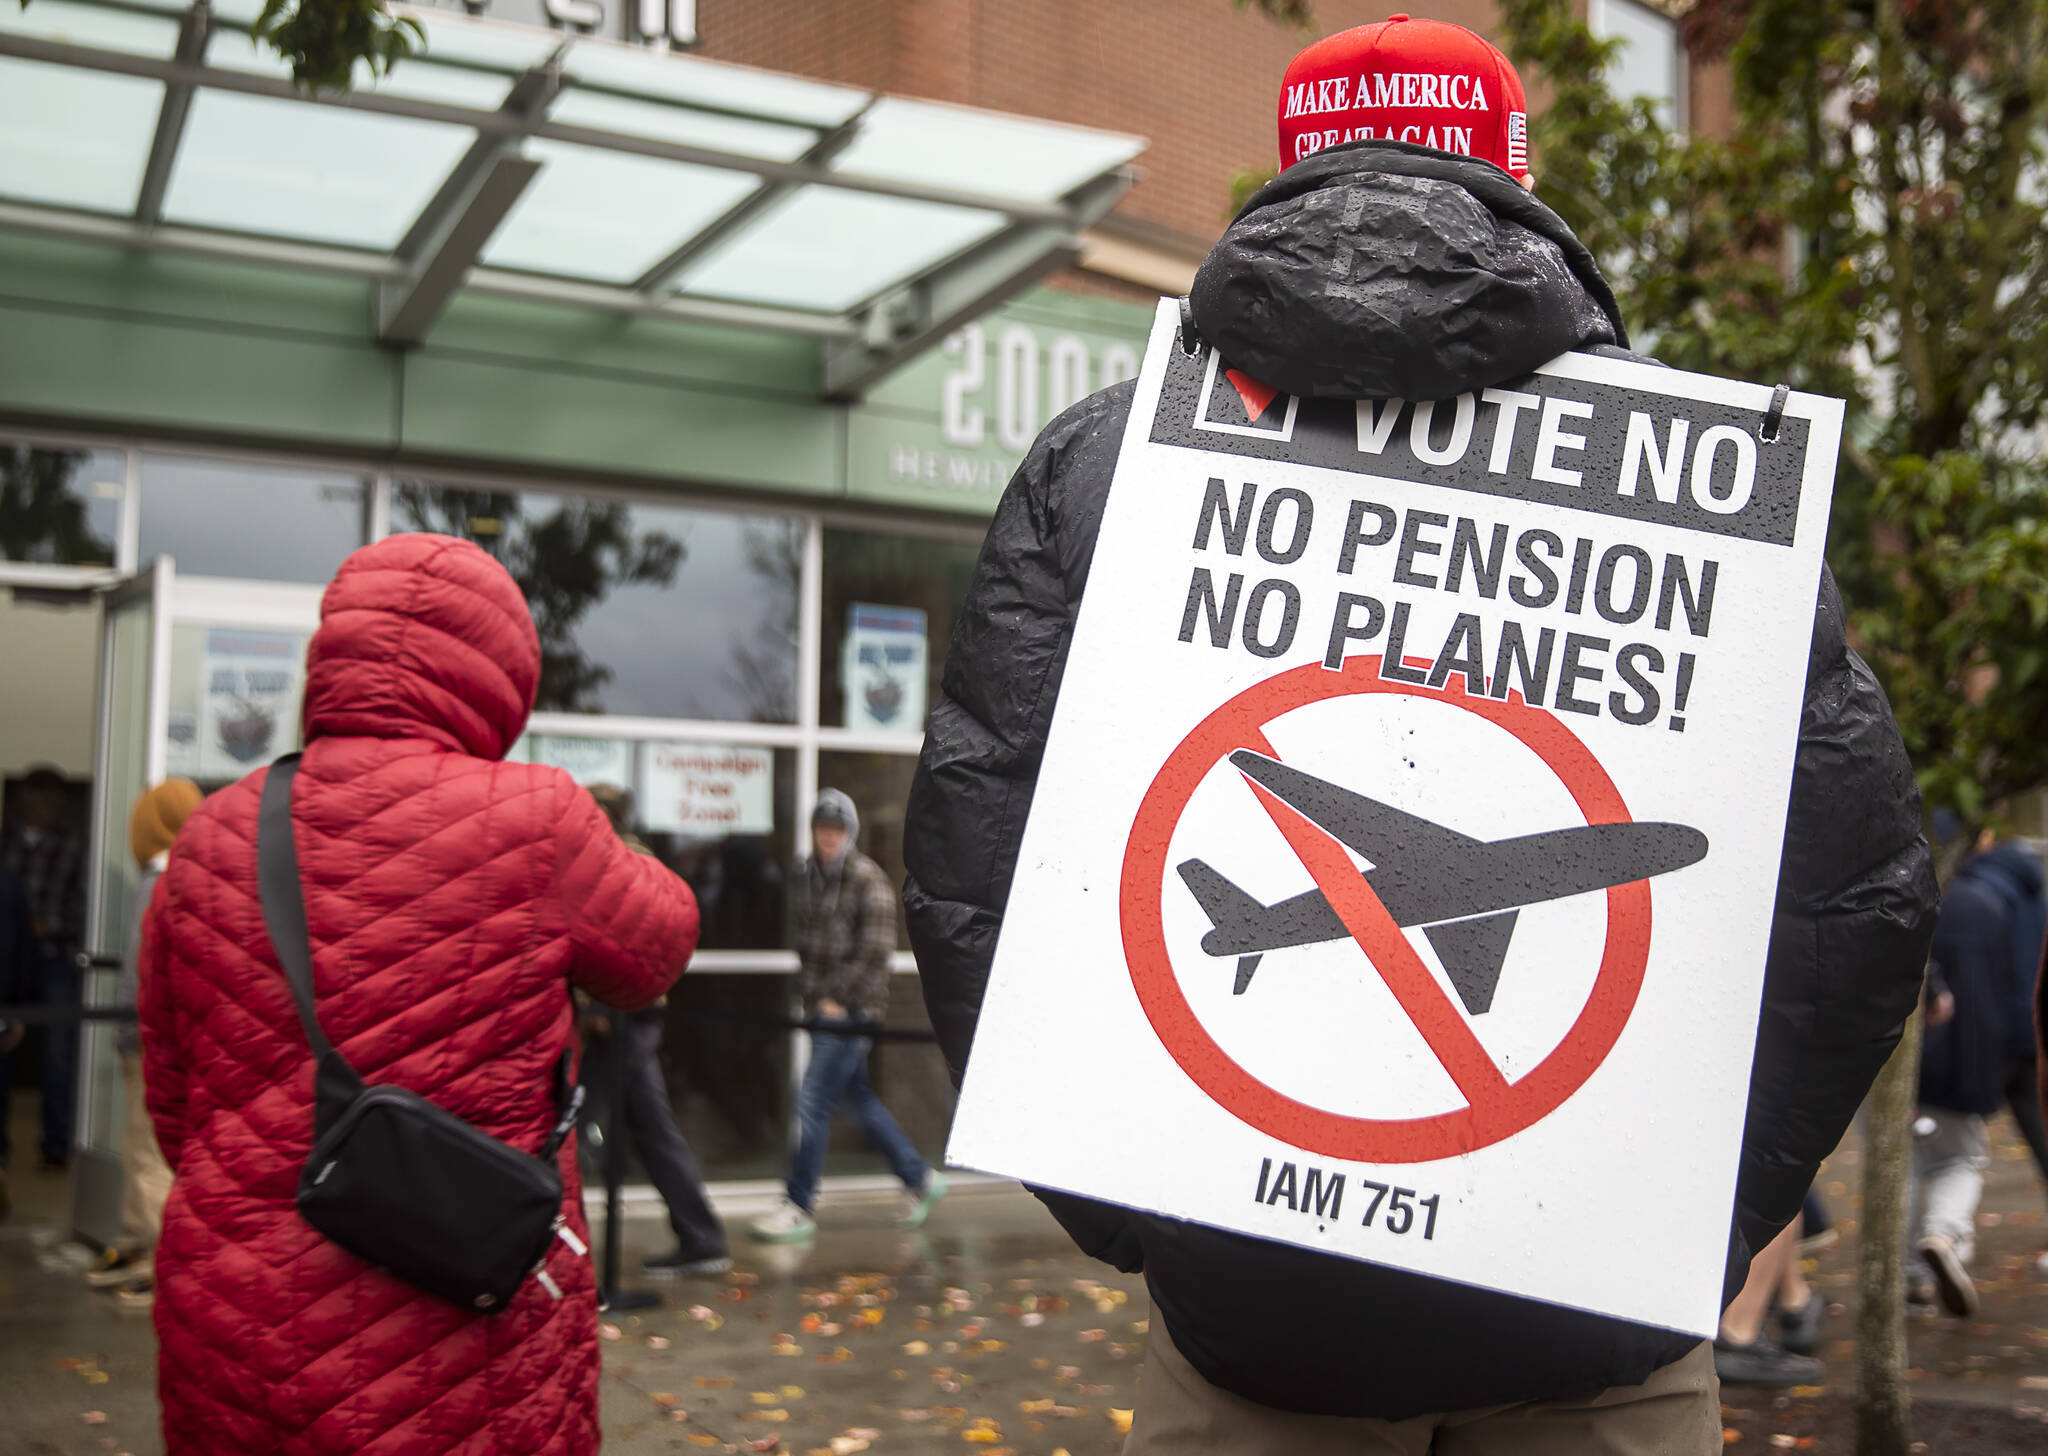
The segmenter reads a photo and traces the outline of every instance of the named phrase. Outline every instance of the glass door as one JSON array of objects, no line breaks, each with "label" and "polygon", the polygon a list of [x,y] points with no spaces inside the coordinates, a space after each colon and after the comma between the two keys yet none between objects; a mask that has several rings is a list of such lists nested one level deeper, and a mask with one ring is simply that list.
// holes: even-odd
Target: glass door
[{"label": "glass door", "polygon": [[[103,612],[85,962],[80,990],[87,1010],[120,1007],[120,967],[140,871],[129,848],[128,817],[138,796],[165,775],[171,635],[169,605],[175,570],[169,557],[159,557],[108,591]],[[87,1240],[108,1246],[120,1242],[126,1105],[116,1022],[88,1021],[82,1025],[73,1210],[73,1228]]]}]

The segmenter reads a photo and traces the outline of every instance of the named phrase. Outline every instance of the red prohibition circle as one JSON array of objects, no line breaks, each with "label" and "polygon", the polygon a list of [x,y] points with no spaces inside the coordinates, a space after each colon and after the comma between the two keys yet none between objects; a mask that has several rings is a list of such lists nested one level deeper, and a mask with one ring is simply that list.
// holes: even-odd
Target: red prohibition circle
[{"label": "red prohibition circle", "polygon": [[1302,1149],[1361,1163],[1429,1162],[1476,1150],[1521,1132],[1555,1110],[1584,1085],[1613,1048],[1633,1009],[1646,971],[1651,924],[1649,884],[1641,880],[1608,888],[1608,924],[1602,959],[1589,1000],[1563,1039],[1537,1067],[1495,1092],[1454,1111],[1414,1119],[1376,1119],[1337,1114],[1291,1098],[1260,1081],[1232,1060],[1197,1018],[1174,973],[1165,939],[1162,911],[1170,838],[1196,788],[1218,762],[1242,747],[1272,754],[1263,734],[1265,723],[1307,704],[1355,694],[1393,693],[1443,701],[1495,724],[1534,751],[1567,788],[1588,824],[1631,822],[1620,793],[1590,750],[1556,717],[1513,696],[1505,701],[1470,694],[1448,682],[1441,690],[1381,678],[1378,656],[1350,658],[1339,672],[1314,662],[1277,674],[1240,693],[1204,719],[1169,757],[1143,798],[1128,842],[1120,888],[1121,929],[1133,986],[1157,1036],[1185,1073],[1220,1106],[1251,1126]]}]

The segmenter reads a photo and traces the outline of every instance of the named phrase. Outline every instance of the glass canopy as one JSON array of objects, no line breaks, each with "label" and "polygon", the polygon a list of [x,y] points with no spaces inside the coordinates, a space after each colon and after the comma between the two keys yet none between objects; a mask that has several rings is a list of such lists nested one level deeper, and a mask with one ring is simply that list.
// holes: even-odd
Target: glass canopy
[{"label": "glass canopy", "polygon": [[[814,335],[872,355],[929,338],[951,306],[981,306],[1062,255],[1126,188],[1141,138],[921,101],[439,10],[404,10],[425,28],[425,54],[346,93],[310,96],[293,87],[286,64],[246,33],[261,1],[0,0],[0,228],[365,276],[378,284],[378,335],[395,346],[418,342],[458,288],[630,313],[691,317]],[[864,371],[841,369],[838,393]]]}]

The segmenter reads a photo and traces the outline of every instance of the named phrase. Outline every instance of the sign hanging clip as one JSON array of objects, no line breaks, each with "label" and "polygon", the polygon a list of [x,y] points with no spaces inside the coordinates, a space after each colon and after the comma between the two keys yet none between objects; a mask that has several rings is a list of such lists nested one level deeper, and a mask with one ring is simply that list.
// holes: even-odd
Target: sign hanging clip
[{"label": "sign hanging clip", "polygon": [[1776,443],[1779,438],[1782,424],[1789,397],[1790,390],[1788,384],[1780,383],[1775,388],[1758,433],[1761,440],[1766,443]]}]

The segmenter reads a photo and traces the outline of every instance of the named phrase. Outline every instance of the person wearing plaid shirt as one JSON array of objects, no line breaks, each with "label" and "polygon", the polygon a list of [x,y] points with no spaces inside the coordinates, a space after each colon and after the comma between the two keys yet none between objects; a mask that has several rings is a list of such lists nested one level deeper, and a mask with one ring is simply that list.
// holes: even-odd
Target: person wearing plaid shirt
[{"label": "person wearing plaid shirt", "polygon": [[828,788],[821,792],[811,818],[813,855],[800,870],[795,888],[793,936],[806,1021],[812,1025],[811,1053],[799,1097],[799,1141],[782,1202],[748,1228],[754,1238],[769,1242],[796,1242],[814,1234],[815,1199],[835,1107],[845,1106],[904,1186],[901,1225],[919,1227],[945,1189],[944,1176],[925,1162],[870,1086],[865,1069],[873,1038],[861,1032],[880,1023],[887,1009],[891,955],[897,944],[897,899],[885,871],[857,848],[859,813],[847,795]]},{"label": "person wearing plaid shirt", "polygon": [[[37,1003],[57,1007],[75,1005],[79,999],[79,977],[72,958],[84,938],[84,845],[63,823],[67,793],[64,778],[52,768],[39,767],[28,772],[19,791],[20,828],[10,836],[0,862],[20,880],[28,911],[31,945],[10,985],[0,988],[0,1002]],[[71,1157],[78,1034],[75,1023],[50,1023],[43,1030],[41,1153],[45,1168],[66,1167]],[[0,1165],[8,1158],[8,1109],[14,1074],[13,1057],[0,1053]]]}]

